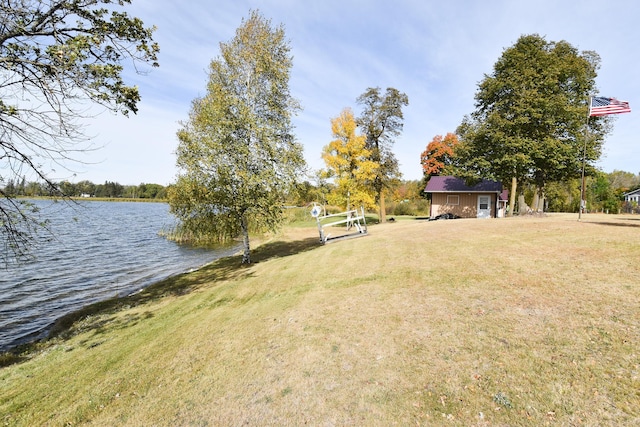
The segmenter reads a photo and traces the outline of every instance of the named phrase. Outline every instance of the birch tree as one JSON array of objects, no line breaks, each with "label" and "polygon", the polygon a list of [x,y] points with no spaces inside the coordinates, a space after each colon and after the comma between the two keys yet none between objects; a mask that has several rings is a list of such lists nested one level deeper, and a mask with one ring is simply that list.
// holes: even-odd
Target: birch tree
[{"label": "birch tree", "polygon": [[250,263],[250,231],[275,230],[283,219],[283,203],[288,192],[292,189],[305,166],[302,147],[295,139],[293,132],[292,117],[300,108],[298,102],[290,95],[289,82],[292,60],[289,43],[282,26],[275,27],[257,11],[252,11],[248,19],[243,20],[233,39],[220,45],[220,55],[211,62],[206,94],[194,100],[187,120],[178,132],[177,165],[180,171],[177,182],[169,194],[170,210],[180,221],[178,233],[196,239],[222,241],[241,236],[243,244],[242,263]]}]

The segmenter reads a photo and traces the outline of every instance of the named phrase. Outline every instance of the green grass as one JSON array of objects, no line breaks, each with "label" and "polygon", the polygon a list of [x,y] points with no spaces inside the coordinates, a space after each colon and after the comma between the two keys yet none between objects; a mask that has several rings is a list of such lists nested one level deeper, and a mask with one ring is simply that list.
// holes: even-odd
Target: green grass
[{"label": "green grass", "polygon": [[636,425],[640,423],[640,292],[637,279],[640,273],[640,216],[586,216],[578,223],[576,215],[551,215],[547,217],[491,220],[403,221],[372,226],[367,237],[320,246],[314,226],[289,228],[255,248],[252,267],[240,267],[238,257],[220,260],[196,272],[172,278],[128,299],[108,302],[61,322],[58,337],[23,354],[10,356],[0,374],[0,422],[6,425],[468,425]]}]

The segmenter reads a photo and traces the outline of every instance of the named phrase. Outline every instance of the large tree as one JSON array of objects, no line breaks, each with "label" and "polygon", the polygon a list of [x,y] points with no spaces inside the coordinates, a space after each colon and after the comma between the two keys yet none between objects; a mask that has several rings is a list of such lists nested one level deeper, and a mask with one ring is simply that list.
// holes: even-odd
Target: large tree
[{"label": "large tree", "polygon": [[324,147],[322,156],[327,167],[326,176],[334,179],[335,186],[328,196],[329,203],[340,205],[346,205],[347,209],[362,207],[370,208],[375,206],[375,196],[371,188],[368,184],[375,178],[378,165],[370,159],[371,152],[365,146],[365,137],[356,133],[357,127],[353,112],[347,108],[337,117],[331,120],[332,134],[335,139]]},{"label": "large tree", "polygon": [[99,104],[110,110],[126,115],[130,112],[136,112],[140,96],[137,87],[126,85],[122,75],[127,60],[138,69],[141,64],[157,66],[158,45],[152,39],[153,28],[146,28],[141,20],[130,16],[120,9],[131,1],[93,0],[0,0],[0,233],[3,246],[0,258],[6,261],[26,256],[34,235],[43,224],[28,203],[11,198],[9,193],[2,190],[6,183],[24,176],[40,181],[51,194],[62,195],[51,174],[56,169],[67,169],[77,153],[88,148],[84,135],[82,118],[87,118],[87,101]]},{"label": "large tree", "polygon": [[384,192],[392,181],[401,177],[398,162],[391,149],[396,137],[400,135],[403,129],[403,107],[408,106],[408,96],[394,88],[387,88],[385,93],[381,93],[381,89],[377,87],[368,89],[357,98],[357,102],[363,106],[363,110],[357,122],[366,137],[366,148],[371,151],[370,160],[378,164],[377,173],[372,181],[371,185],[377,196],[380,209],[380,221],[385,222]]},{"label": "large tree", "polygon": [[211,62],[206,95],[193,101],[188,120],[178,132],[177,165],[180,169],[179,177],[169,194],[171,210],[181,221],[180,231],[197,236],[222,240],[242,236],[244,249],[242,263],[251,263],[249,234],[250,230],[275,229],[283,219],[282,210],[285,197],[293,187],[305,164],[301,145],[295,141],[291,117],[300,109],[298,102],[290,95],[289,82],[292,60],[289,43],[282,26],[274,27],[258,11],[252,11],[248,19],[243,20],[233,39],[226,43],[220,43],[221,54]]},{"label": "large tree", "polygon": [[542,192],[546,183],[579,176],[584,158],[587,163],[598,160],[607,126],[607,118],[593,118],[588,121],[589,132],[584,132],[587,125],[589,95],[595,92],[595,79],[600,60],[595,52],[580,52],[566,41],[550,42],[537,34],[521,36],[512,47],[505,49],[490,75],[485,76],[476,93],[476,110],[463,121],[457,132],[461,140],[460,146],[456,149],[457,173],[468,177],[497,179],[505,183],[512,182],[511,207],[515,196],[517,182],[531,182]]},{"label": "large tree", "polygon": [[423,174],[428,177],[440,174],[440,173],[444,168],[453,164],[454,153],[456,147],[459,143],[458,137],[452,133],[448,133],[443,137],[437,134],[427,146],[425,150],[421,155],[421,163],[423,170]]},{"label": "large tree", "polygon": [[608,178],[613,188],[623,193],[633,190],[640,187],[640,174],[634,174],[634,173],[617,170],[614,170],[612,173],[608,174]]}]

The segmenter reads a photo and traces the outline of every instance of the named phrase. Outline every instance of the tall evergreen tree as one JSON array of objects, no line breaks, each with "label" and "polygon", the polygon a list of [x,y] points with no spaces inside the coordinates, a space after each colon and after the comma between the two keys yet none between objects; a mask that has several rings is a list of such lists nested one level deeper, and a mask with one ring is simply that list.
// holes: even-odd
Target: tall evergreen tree
[{"label": "tall evergreen tree", "polygon": [[282,26],[274,27],[258,11],[252,11],[248,19],[244,20],[231,41],[220,44],[221,55],[211,62],[206,95],[193,101],[188,120],[178,132],[177,166],[181,169],[178,179],[169,194],[171,211],[182,221],[178,230],[201,238],[223,240],[242,236],[244,250],[242,263],[251,263],[249,229],[274,229],[281,223],[283,203],[305,164],[301,145],[295,141],[291,119],[300,108],[298,102],[290,95],[289,80],[292,61],[289,44]]}]

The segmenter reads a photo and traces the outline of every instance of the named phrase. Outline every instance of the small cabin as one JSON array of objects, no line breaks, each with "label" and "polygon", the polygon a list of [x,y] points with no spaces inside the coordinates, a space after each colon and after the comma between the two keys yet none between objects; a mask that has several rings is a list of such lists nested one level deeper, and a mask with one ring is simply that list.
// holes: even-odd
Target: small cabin
[{"label": "small cabin", "polygon": [[508,191],[503,191],[502,184],[498,182],[489,180],[482,180],[474,185],[470,186],[462,179],[451,176],[432,176],[429,181],[424,191],[431,195],[431,209],[430,214],[431,218],[444,214],[451,214],[463,218],[492,218],[505,216],[508,195]]},{"label": "small cabin", "polygon": [[636,190],[623,194],[625,202],[636,202],[639,206],[640,204],[640,189],[636,189]]}]

